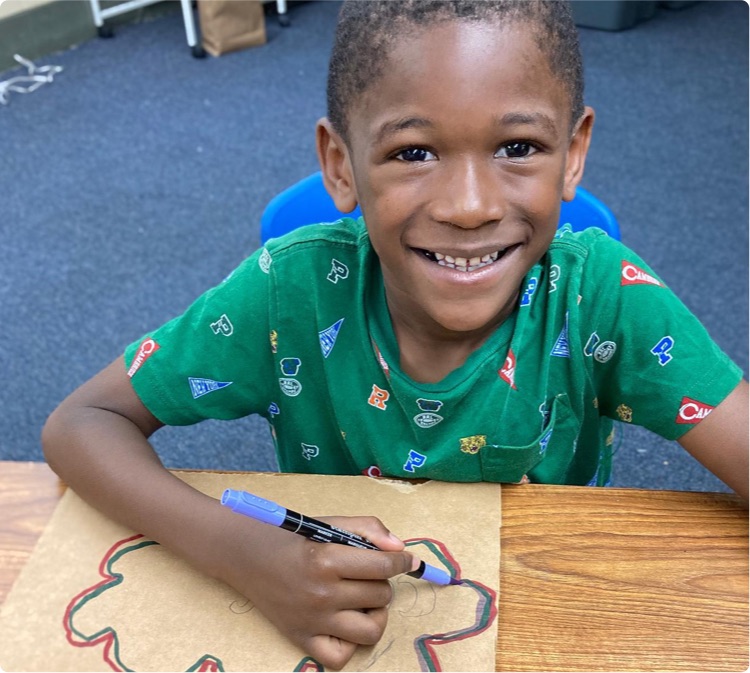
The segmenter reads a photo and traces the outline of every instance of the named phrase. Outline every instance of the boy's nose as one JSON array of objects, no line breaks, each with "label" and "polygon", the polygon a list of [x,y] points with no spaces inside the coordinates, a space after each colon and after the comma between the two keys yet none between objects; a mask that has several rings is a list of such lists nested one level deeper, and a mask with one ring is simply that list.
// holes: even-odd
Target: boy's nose
[{"label": "boy's nose", "polygon": [[488,223],[501,220],[505,213],[505,206],[502,194],[502,185],[495,175],[496,168],[474,162],[459,162],[444,171],[444,180],[437,181],[433,203],[433,217],[442,222],[449,223],[462,228],[476,228]]}]

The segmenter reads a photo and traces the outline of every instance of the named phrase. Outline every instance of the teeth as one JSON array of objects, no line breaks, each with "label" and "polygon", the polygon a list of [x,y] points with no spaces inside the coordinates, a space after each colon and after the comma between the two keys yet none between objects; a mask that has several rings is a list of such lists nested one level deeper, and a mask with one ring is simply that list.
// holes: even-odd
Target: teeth
[{"label": "teeth", "polygon": [[440,253],[425,250],[423,251],[426,257],[436,262],[441,266],[466,272],[470,272],[488,265],[498,260],[502,256],[506,249],[502,249],[485,255],[481,257],[476,256],[471,258],[454,257]]}]

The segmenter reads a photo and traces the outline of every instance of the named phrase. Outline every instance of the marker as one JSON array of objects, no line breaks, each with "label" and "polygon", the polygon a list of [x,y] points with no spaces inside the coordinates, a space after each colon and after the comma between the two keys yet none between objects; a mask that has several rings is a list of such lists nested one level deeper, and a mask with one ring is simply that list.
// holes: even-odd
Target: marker
[{"label": "marker", "polygon": [[[261,522],[277,526],[319,543],[333,543],[370,550],[381,550],[365,538],[353,533],[287,509],[273,502],[244,491],[225,489],[221,499],[221,504],[228,507],[233,511],[250,517]],[[461,585],[461,581],[453,578],[446,572],[421,561],[419,568],[406,574],[413,577],[423,579],[439,585]]]}]

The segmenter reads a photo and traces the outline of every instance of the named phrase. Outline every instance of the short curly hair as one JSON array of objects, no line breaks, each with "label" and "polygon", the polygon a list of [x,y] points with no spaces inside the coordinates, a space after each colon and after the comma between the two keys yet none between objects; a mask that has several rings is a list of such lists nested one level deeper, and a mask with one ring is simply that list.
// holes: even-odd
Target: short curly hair
[{"label": "short curly hair", "polygon": [[584,75],[578,36],[569,3],[562,0],[346,0],[340,11],[328,73],[327,92],[327,115],[335,131],[347,141],[348,111],[352,104],[382,73],[390,50],[396,39],[407,29],[450,20],[503,23],[524,22],[531,26],[541,51],[547,56],[551,70],[566,87],[571,103],[571,129],[583,113]]}]

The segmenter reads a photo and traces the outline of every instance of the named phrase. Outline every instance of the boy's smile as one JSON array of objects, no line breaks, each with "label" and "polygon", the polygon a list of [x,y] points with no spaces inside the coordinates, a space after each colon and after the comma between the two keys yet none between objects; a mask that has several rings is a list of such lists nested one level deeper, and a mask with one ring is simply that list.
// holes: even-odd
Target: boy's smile
[{"label": "boy's smile", "polygon": [[514,311],[524,275],[545,253],[556,231],[561,198],[572,199],[583,168],[593,114],[587,109],[582,126],[571,142],[571,104],[568,92],[551,70],[532,36],[514,24],[501,28],[465,21],[445,21],[425,28],[415,27],[396,38],[383,73],[350,108],[348,123],[349,146],[345,149],[354,183],[352,196],[361,206],[372,244],[380,259],[393,324],[402,352],[406,341],[417,339],[422,350],[428,342],[464,342],[476,347]]}]

